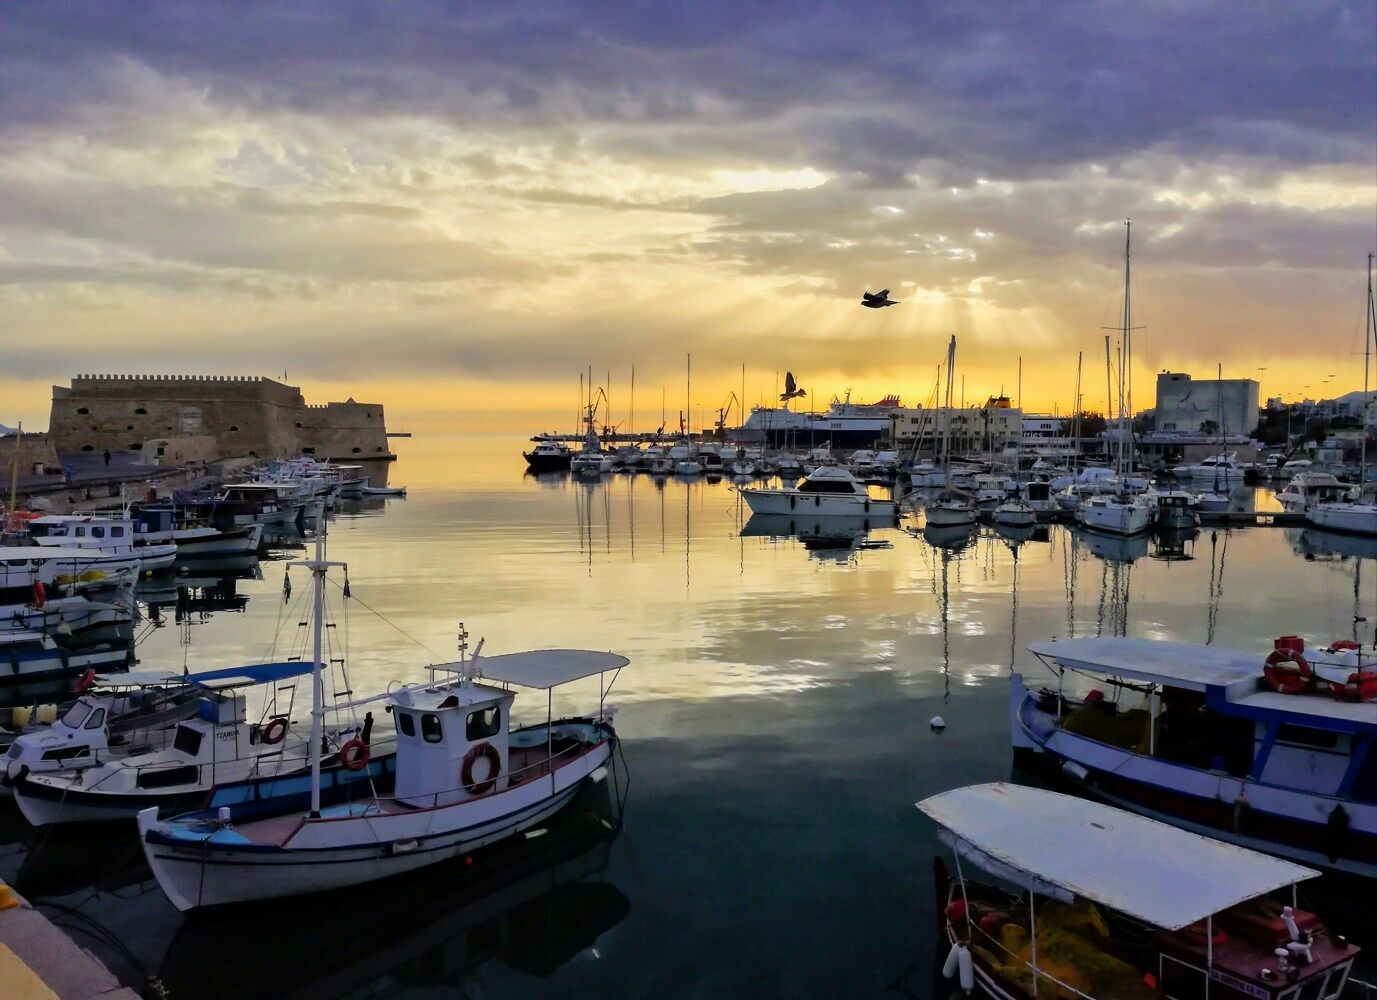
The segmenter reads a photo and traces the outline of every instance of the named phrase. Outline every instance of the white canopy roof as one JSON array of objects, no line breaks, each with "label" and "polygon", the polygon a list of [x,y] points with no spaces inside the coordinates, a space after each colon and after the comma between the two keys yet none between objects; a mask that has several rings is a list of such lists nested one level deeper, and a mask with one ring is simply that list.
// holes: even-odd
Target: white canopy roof
[{"label": "white canopy roof", "polygon": [[[609,652],[569,649],[548,649],[478,657],[477,668],[482,678],[532,688],[547,689],[600,673],[618,670],[628,665],[629,659]],[[461,670],[461,664],[444,665],[456,671]]]},{"label": "white canopy roof", "polygon": [[993,783],[956,789],[924,799],[917,807],[958,838],[964,857],[984,867],[982,856],[993,861],[993,873],[1002,877],[1007,870],[1035,877],[1039,881],[1167,930],[1177,930],[1247,900],[1320,874],[1312,869],[1190,833],[1145,817],[1069,795],[1005,783]]},{"label": "white canopy roof", "polygon": [[1242,681],[1253,681],[1261,676],[1266,654],[1217,647],[1135,638],[1082,638],[1038,641],[1026,647],[1036,655],[1046,657],[1063,666],[1107,675],[1165,683],[1185,689],[1202,690],[1208,685],[1227,685]]}]

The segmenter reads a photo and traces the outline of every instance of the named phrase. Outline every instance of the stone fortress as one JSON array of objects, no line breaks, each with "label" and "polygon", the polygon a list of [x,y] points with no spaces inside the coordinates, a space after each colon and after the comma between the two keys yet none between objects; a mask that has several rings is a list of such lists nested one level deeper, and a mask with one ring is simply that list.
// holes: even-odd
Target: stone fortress
[{"label": "stone fortress", "polygon": [[75,375],[69,387],[54,385],[49,430],[58,455],[119,454],[151,464],[171,464],[236,457],[251,457],[265,460],[305,454],[342,461],[391,460],[382,405],[349,400],[308,406],[299,388],[259,376],[95,375]]}]

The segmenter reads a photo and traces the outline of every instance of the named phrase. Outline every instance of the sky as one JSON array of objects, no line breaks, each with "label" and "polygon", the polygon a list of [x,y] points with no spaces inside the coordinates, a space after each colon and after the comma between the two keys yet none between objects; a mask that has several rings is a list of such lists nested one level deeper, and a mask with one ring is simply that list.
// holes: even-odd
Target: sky
[{"label": "sky", "polygon": [[[45,426],[51,387],[82,371],[285,375],[315,403],[348,396],[387,405],[390,427],[428,433],[497,433],[570,427],[583,371],[610,385],[611,422],[627,422],[636,367],[636,425],[678,422],[691,353],[693,423],[741,393],[754,405],[791,369],[819,407],[834,394],[926,400],[951,333],[969,401],[1003,389],[1030,411],[1071,407],[1081,351],[1085,405],[1104,407],[1105,329],[1122,324],[1124,220],[1133,219],[1134,403],[1150,406],[1152,373],[1164,369],[1260,379],[1263,396],[1322,397],[1361,387],[1366,255],[1377,248],[1377,3],[737,3],[344,3],[101,2],[0,4],[0,423]],[[859,293],[886,286],[903,304],[882,311],[859,308]]]}]

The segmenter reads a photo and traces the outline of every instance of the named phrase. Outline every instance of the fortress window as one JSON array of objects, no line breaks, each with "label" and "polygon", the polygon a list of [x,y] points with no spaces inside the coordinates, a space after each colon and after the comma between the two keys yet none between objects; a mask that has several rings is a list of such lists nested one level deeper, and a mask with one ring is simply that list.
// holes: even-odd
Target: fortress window
[{"label": "fortress window", "polygon": [[134,410],[136,415],[146,415],[148,411],[143,407],[139,407]]},{"label": "fortress window", "polygon": [[296,428],[302,428],[302,425],[303,426],[301,422],[296,422],[295,425]]},{"label": "fortress window", "polygon": [[90,413],[89,408],[83,407],[79,407],[76,412],[80,415],[86,415]]},{"label": "fortress window", "polygon": [[352,453],[357,454],[361,452],[361,448],[357,447],[353,447],[355,448],[352,448]]},{"label": "fortress window", "polygon": [[235,432],[239,431],[238,425],[231,425],[229,429],[230,431]]},{"label": "fortress window", "polygon": [[81,450],[84,452],[94,452],[94,446],[88,444],[82,446]]},{"label": "fortress window", "polygon": [[142,442],[131,443],[128,447],[128,450],[135,451],[141,451],[143,446]]},{"label": "fortress window", "polygon": [[126,429],[131,431],[134,429],[134,425],[127,425]]}]

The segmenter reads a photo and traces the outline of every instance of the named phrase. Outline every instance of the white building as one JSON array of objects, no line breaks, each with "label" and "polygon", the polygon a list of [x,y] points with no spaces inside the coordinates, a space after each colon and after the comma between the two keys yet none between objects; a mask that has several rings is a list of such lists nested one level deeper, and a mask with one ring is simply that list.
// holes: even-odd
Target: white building
[{"label": "white building", "polygon": [[931,450],[935,439],[940,439],[946,431],[949,420],[953,453],[987,450],[1000,451],[1009,446],[1017,446],[1023,438],[1023,415],[1020,409],[1004,406],[958,408],[895,407],[890,413],[890,440],[895,448],[912,448],[916,441],[923,450]]},{"label": "white building", "polygon": [[1214,433],[1229,435],[1247,435],[1256,430],[1259,422],[1259,383],[1252,379],[1192,380],[1190,374],[1163,372],[1157,376],[1157,392],[1155,409],[1157,434],[1199,435],[1211,427]]}]

